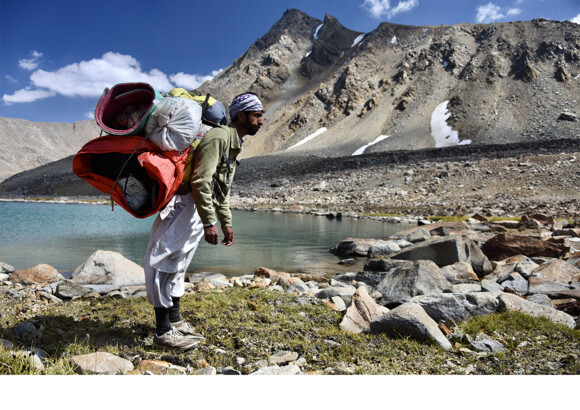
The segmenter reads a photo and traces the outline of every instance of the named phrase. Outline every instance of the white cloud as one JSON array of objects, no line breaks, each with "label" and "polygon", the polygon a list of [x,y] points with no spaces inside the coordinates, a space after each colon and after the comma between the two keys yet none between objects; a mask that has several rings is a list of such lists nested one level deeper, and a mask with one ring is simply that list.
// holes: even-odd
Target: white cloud
[{"label": "white cloud", "polygon": [[580,24],[580,14],[579,14],[571,20],[573,22],[577,24]]},{"label": "white cloud", "polygon": [[23,69],[31,71],[36,69],[37,68],[39,64],[39,60],[43,55],[42,53],[38,52],[35,50],[31,51],[32,58],[24,59],[19,60],[18,63],[19,67]]},{"label": "white cloud", "polygon": [[205,76],[201,75],[182,73],[168,75],[157,69],[153,69],[147,72],[143,71],[138,61],[131,56],[107,51],[102,57],[67,65],[55,71],[46,71],[41,69],[35,70],[29,78],[33,86],[17,91],[11,95],[4,95],[2,98],[5,103],[29,102],[61,94],[67,97],[99,97],[105,89],[118,83],[131,82],[145,82],[150,84],[159,91],[169,91],[177,86],[193,89],[205,81],[214,77],[217,72]]},{"label": "white cloud", "polygon": [[14,83],[18,83],[18,80],[13,77],[9,75],[5,75],[5,77],[9,82]]},{"label": "white cloud", "polygon": [[508,10],[507,13],[508,16],[513,16],[521,14],[522,10],[518,8],[512,8]]},{"label": "white cloud", "polygon": [[376,18],[380,18],[384,17],[391,18],[400,13],[407,12],[411,10],[419,5],[419,0],[403,0],[399,1],[395,7],[392,7],[390,0],[365,0],[362,6],[367,9],[371,16]]},{"label": "white cloud", "polygon": [[501,8],[491,2],[486,5],[477,7],[477,14],[476,21],[479,23],[488,23],[499,20],[505,17],[501,12]]},{"label": "white cloud", "polygon": [[192,90],[197,88],[205,82],[210,80],[214,78],[222,70],[214,70],[210,75],[188,74],[182,72],[175,74],[169,76],[170,81],[177,87],[184,88],[188,90]]},{"label": "white cloud", "polygon": [[32,102],[43,99],[55,96],[56,94],[55,92],[47,90],[25,88],[17,91],[11,95],[4,95],[2,98],[5,104],[10,105],[14,103],[25,103]]}]

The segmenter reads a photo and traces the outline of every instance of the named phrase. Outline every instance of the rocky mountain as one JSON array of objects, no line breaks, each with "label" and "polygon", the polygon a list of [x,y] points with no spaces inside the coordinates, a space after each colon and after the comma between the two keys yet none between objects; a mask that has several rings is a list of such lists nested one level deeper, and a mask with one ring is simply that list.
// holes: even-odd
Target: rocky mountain
[{"label": "rocky mountain", "polygon": [[[370,33],[360,33],[344,27],[332,16],[327,15],[323,22],[290,8],[272,28],[229,67],[195,91],[200,94],[208,92],[226,104],[237,94],[248,90],[259,94],[266,106],[265,125],[259,133],[245,141],[243,157],[261,158],[275,156],[274,164],[285,159],[305,156],[347,158],[353,154],[420,150],[464,144],[480,145],[525,144],[561,139],[574,140],[580,138],[580,129],[577,115],[580,109],[580,24],[543,20],[487,24],[461,24],[450,26],[411,26],[383,23]],[[19,171],[33,168],[75,153],[84,142],[98,135],[98,130],[92,121],[69,124],[47,124],[0,118],[0,141],[6,150],[0,162],[0,180]]]},{"label": "rocky mountain", "polygon": [[59,160],[75,153],[88,141],[99,136],[100,130],[93,120],[71,123],[51,123],[33,122],[25,120],[0,117],[0,143],[3,151],[0,157],[0,181],[20,172],[32,169],[51,162]]}]

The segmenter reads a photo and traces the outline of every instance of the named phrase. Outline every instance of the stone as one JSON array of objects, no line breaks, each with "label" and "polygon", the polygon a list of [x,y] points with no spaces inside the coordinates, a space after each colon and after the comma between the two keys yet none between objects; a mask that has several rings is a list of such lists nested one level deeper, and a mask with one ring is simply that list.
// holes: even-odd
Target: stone
[{"label": "stone", "polygon": [[559,245],[530,236],[526,236],[507,233],[503,233],[497,235],[485,242],[481,249],[486,256],[493,260],[501,260],[506,259],[512,256],[521,255],[525,255],[529,257],[542,256],[553,257],[557,258],[565,254],[566,251],[563,245]]},{"label": "stone", "polygon": [[479,333],[473,341],[470,337],[469,340],[471,346],[477,350],[485,352],[498,353],[504,352],[507,350],[503,344],[497,341],[492,339],[488,336],[483,333]]},{"label": "stone", "polygon": [[339,296],[334,296],[330,298],[330,300],[334,305],[334,310],[341,312],[347,310],[346,305],[343,299]]},{"label": "stone", "polygon": [[370,329],[370,322],[374,319],[385,314],[390,310],[377,304],[372,297],[369,296],[367,289],[363,285],[356,290],[353,296],[351,304],[347,310],[339,326],[344,330],[353,333],[359,333],[367,331]]},{"label": "stone", "polygon": [[347,296],[351,296],[355,294],[356,290],[355,286],[348,285],[346,286],[331,286],[323,289],[316,293],[316,297],[320,299],[329,299],[335,296],[341,296],[339,297]]},{"label": "stone", "polygon": [[254,277],[260,277],[267,278],[271,279],[273,283],[276,283],[279,279],[280,278],[290,279],[291,275],[288,273],[284,272],[280,272],[270,269],[263,267],[258,267],[254,273]]},{"label": "stone", "polygon": [[522,280],[507,280],[501,283],[501,284],[504,288],[504,290],[509,289],[522,295],[526,295],[528,292],[528,283],[529,282],[524,279],[520,279]]},{"label": "stone", "polygon": [[458,323],[463,322],[473,316],[486,315],[496,313],[499,307],[499,303],[498,298],[501,292],[481,292],[477,293],[445,293],[438,295],[430,295],[416,296],[409,301],[420,305],[429,316],[436,322],[444,322],[449,320]]},{"label": "stone", "polygon": [[560,259],[555,259],[540,265],[532,271],[532,274],[545,280],[552,281],[562,284],[567,285],[571,283],[574,276],[580,274],[580,269],[577,268]]},{"label": "stone", "polygon": [[257,370],[249,375],[298,375],[303,374],[298,365],[291,365],[280,367],[277,365],[266,367]]},{"label": "stone", "polygon": [[412,297],[420,295],[439,294],[448,289],[451,285],[443,275],[440,269],[434,262],[427,260],[421,260],[417,261],[410,261],[403,265],[397,270],[384,277],[377,287],[377,290],[381,293],[385,306],[400,304],[409,301]]},{"label": "stone", "polygon": [[531,276],[535,276],[533,273],[534,269],[540,266],[530,258],[526,256],[522,255],[516,255],[518,256],[511,257],[506,260],[506,264],[515,264],[514,268],[517,272],[521,274],[523,278],[527,279]]},{"label": "stone", "polygon": [[57,282],[65,279],[55,268],[47,264],[40,264],[25,270],[16,270],[10,274],[8,280],[14,283],[19,283],[27,285],[32,284]]},{"label": "stone", "polygon": [[201,375],[212,376],[217,374],[217,370],[215,367],[211,366],[207,366],[197,371],[198,376],[199,375]]},{"label": "stone", "polygon": [[570,315],[552,308],[537,304],[526,300],[519,296],[508,293],[502,293],[499,297],[499,311],[519,311],[535,317],[545,317],[555,322],[566,326],[573,329],[575,326],[575,321]]},{"label": "stone", "polygon": [[71,358],[71,361],[74,366],[84,374],[107,374],[111,375],[118,374],[125,374],[131,372],[134,368],[133,364],[128,360],[122,358],[107,352],[97,352],[89,354],[78,355]]},{"label": "stone", "polygon": [[448,290],[448,292],[453,293],[477,293],[482,291],[482,287],[480,283],[478,282],[466,282],[468,283],[463,283],[453,284]]},{"label": "stone", "polygon": [[91,293],[92,290],[69,280],[64,280],[57,285],[55,295],[62,299],[71,299],[74,297],[81,297]]},{"label": "stone", "polygon": [[395,253],[400,251],[402,249],[393,241],[385,241],[387,242],[374,244],[369,247],[368,252],[368,258],[374,258],[380,256],[387,256]]},{"label": "stone", "polygon": [[452,346],[448,339],[443,334],[434,320],[428,316],[424,309],[418,303],[405,303],[390,311],[386,314],[375,319],[370,322],[370,329],[372,333],[385,333],[392,337],[396,337],[400,336],[404,337],[408,336],[418,340],[433,340],[446,351],[450,350]]},{"label": "stone", "polygon": [[543,294],[532,294],[526,296],[526,300],[541,305],[549,307],[555,307],[551,300],[547,295]]},{"label": "stone", "polygon": [[331,248],[331,252],[337,255],[350,256],[361,256],[365,257],[369,255],[370,248],[374,246],[378,248],[380,247],[384,248],[398,246],[391,241],[387,241],[375,239],[346,238],[338,244]]},{"label": "stone", "polygon": [[488,259],[474,241],[459,235],[454,235],[441,238],[433,238],[406,248],[390,257],[393,259],[406,260],[429,260],[434,262],[440,267],[451,265],[457,262],[466,262],[470,264],[477,275],[481,277],[492,272],[492,265]]},{"label": "stone", "polygon": [[299,355],[298,353],[284,350],[280,351],[279,351],[274,354],[270,356],[268,360],[269,364],[277,364],[275,365],[286,364],[292,362],[293,362],[298,359]]},{"label": "stone", "polygon": [[42,334],[36,327],[32,322],[27,321],[19,324],[14,327],[13,332],[16,337],[24,342],[29,343],[33,342],[35,340],[42,338]]},{"label": "stone", "polygon": [[480,283],[483,290],[487,292],[497,292],[495,291],[502,292],[503,290],[503,286],[496,282],[492,280],[486,279],[482,279]]},{"label": "stone", "polygon": [[117,252],[99,250],[94,253],[80,266],[74,271],[71,278],[73,282],[80,284],[105,284],[117,286],[140,285],[145,284],[145,278],[143,268]]},{"label": "stone", "polygon": [[15,271],[15,269],[14,267],[10,265],[0,261],[0,273],[5,274],[9,274]]},{"label": "stone", "polygon": [[413,228],[405,230],[391,236],[390,238],[404,240],[413,243],[424,241],[431,237],[429,230],[423,227],[419,227],[417,228]]},{"label": "stone", "polygon": [[533,295],[542,294],[554,299],[573,298],[580,300],[580,286],[566,285],[553,281],[531,277],[528,281],[529,286],[528,289],[528,294]]},{"label": "stone", "polygon": [[480,280],[470,264],[466,262],[456,262],[456,263],[442,267],[441,270],[446,279],[452,282],[459,280]]},{"label": "stone", "polygon": [[148,360],[144,360],[138,363],[134,370],[129,373],[134,374],[143,374],[166,375],[183,375],[187,373],[186,367],[177,366],[169,362],[161,360],[149,359]]}]

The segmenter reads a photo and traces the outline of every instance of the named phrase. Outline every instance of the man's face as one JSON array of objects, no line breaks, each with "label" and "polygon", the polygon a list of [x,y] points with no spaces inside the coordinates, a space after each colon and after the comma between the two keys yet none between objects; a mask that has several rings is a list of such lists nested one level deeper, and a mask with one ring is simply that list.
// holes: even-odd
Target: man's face
[{"label": "man's face", "polygon": [[262,114],[264,114],[260,111],[254,111],[252,112],[241,112],[246,118],[243,118],[243,125],[246,130],[246,135],[255,135],[263,124]]}]

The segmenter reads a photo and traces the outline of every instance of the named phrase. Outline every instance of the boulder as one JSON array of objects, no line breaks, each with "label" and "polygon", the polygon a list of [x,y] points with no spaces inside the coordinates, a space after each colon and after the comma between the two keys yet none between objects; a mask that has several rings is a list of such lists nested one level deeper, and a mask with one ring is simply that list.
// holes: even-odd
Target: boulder
[{"label": "boulder", "polygon": [[345,314],[340,324],[340,326],[343,330],[354,333],[361,333],[370,329],[370,322],[374,319],[389,312],[388,309],[377,304],[369,295],[366,287],[360,286],[353,295],[352,302]]},{"label": "boulder", "polygon": [[424,309],[417,303],[406,303],[390,311],[386,314],[375,319],[370,322],[370,329],[372,333],[385,333],[392,337],[400,336],[404,337],[408,336],[418,340],[433,340],[441,346],[445,350],[449,350],[452,348],[451,344],[441,331],[436,323],[432,318],[428,316]]},{"label": "boulder", "polygon": [[517,255],[525,255],[529,257],[539,256],[554,257],[560,257],[566,253],[566,247],[562,245],[540,239],[535,237],[519,235],[507,233],[503,233],[497,235],[485,242],[481,249],[488,258],[498,261]]},{"label": "boulder", "polygon": [[442,272],[446,279],[451,282],[465,280],[480,280],[470,264],[466,262],[456,262],[456,263],[442,267]]},{"label": "boulder", "polygon": [[79,284],[95,284],[120,286],[137,285],[141,285],[145,283],[144,269],[134,262],[126,258],[117,252],[99,250],[94,253],[80,266],[72,273],[72,281]]},{"label": "boulder", "polygon": [[431,318],[437,322],[450,320],[457,323],[465,321],[473,316],[492,314],[497,312],[499,306],[499,302],[498,298],[501,292],[480,292],[478,293],[446,293],[438,295],[425,295],[412,298],[409,302],[419,304]]},{"label": "boulder", "polygon": [[399,252],[401,249],[397,243],[393,241],[384,241],[386,242],[377,243],[370,246],[368,250],[368,258],[374,258],[380,256],[387,256]]},{"label": "boulder", "polygon": [[451,265],[457,262],[466,262],[470,264],[477,275],[481,277],[492,272],[492,265],[474,241],[459,235],[454,235],[446,237],[435,238],[424,241],[407,248],[391,256],[392,259],[407,260],[430,260],[436,263],[440,267]]},{"label": "boulder", "polygon": [[387,241],[376,239],[368,239],[346,238],[331,249],[331,252],[338,255],[351,256],[359,256],[364,257],[368,256],[370,247],[384,248],[398,246],[391,241]]},{"label": "boulder", "polygon": [[532,295],[541,294],[546,295],[553,299],[573,298],[579,300],[580,300],[580,286],[567,285],[557,282],[540,278],[531,277],[528,281],[528,294]]},{"label": "boulder", "polygon": [[545,280],[557,282],[566,285],[571,283],[574,276],[580,274],[580,269],[579,269],[560,259],[554,259],[554,260],[541,264],[532,271],[532,276],[537,276]]},{"label": "boulder", "polygon": [[0,261],[0,274],[9,274],[15,271],[15,269],[14,267],[10,265]]},{"label": "boulder", "polygon": [[66,279],[53,267],[46,264],[40,264],[25,270],[16,270],[10,274],[8,280],[15,283],[19,283],[27,285],[31,284],[50,283],[56,282]]},{"label": "boulder", "polygon": [[111,375],[118,374],[125,374],[135,369],[131,361],[127,360],[107,352],[96,352],[94,353],[74,356],[71,360],[73,365],[83,373],[86,374],[107,374]]},{"label": "boulder", "polygon": [[439,294],[448,289],[451,285],[443,275],[440,268],[433,262],[428,260],[421,260],[417,261],[409,261],[398,269],[385,276],[377,287],[383,298],[384,306],[397,305],[408,301],[413,297],[421,295]]},{"label": "boulder", "polygon": [[64,299],[71,299],[74,297],[81,297],[86,295],[92,292],[92,289],[87,288],[69,280],[65,280],[60,282],[57,287],[55,293],[59,298]]},{"label": "boulder", "polygon": [[423,227],[419,227],[417,228],[413,228],[399,232],[391,236],[390,238],[395,239],[404,240],[413,243],[420,242],[429,239],[431,236],[429,230]]},{"label": "boulder", "polygon": [[570,328],[575,328],[575,322],[573,317],[563,312],[559,311],[554,308],[549,307],[532,302],[513,294],[507,293],[502,293],[499,297],[499,311],[519,311],[535,317],[545,317],[555,322],[566,326]]}]

